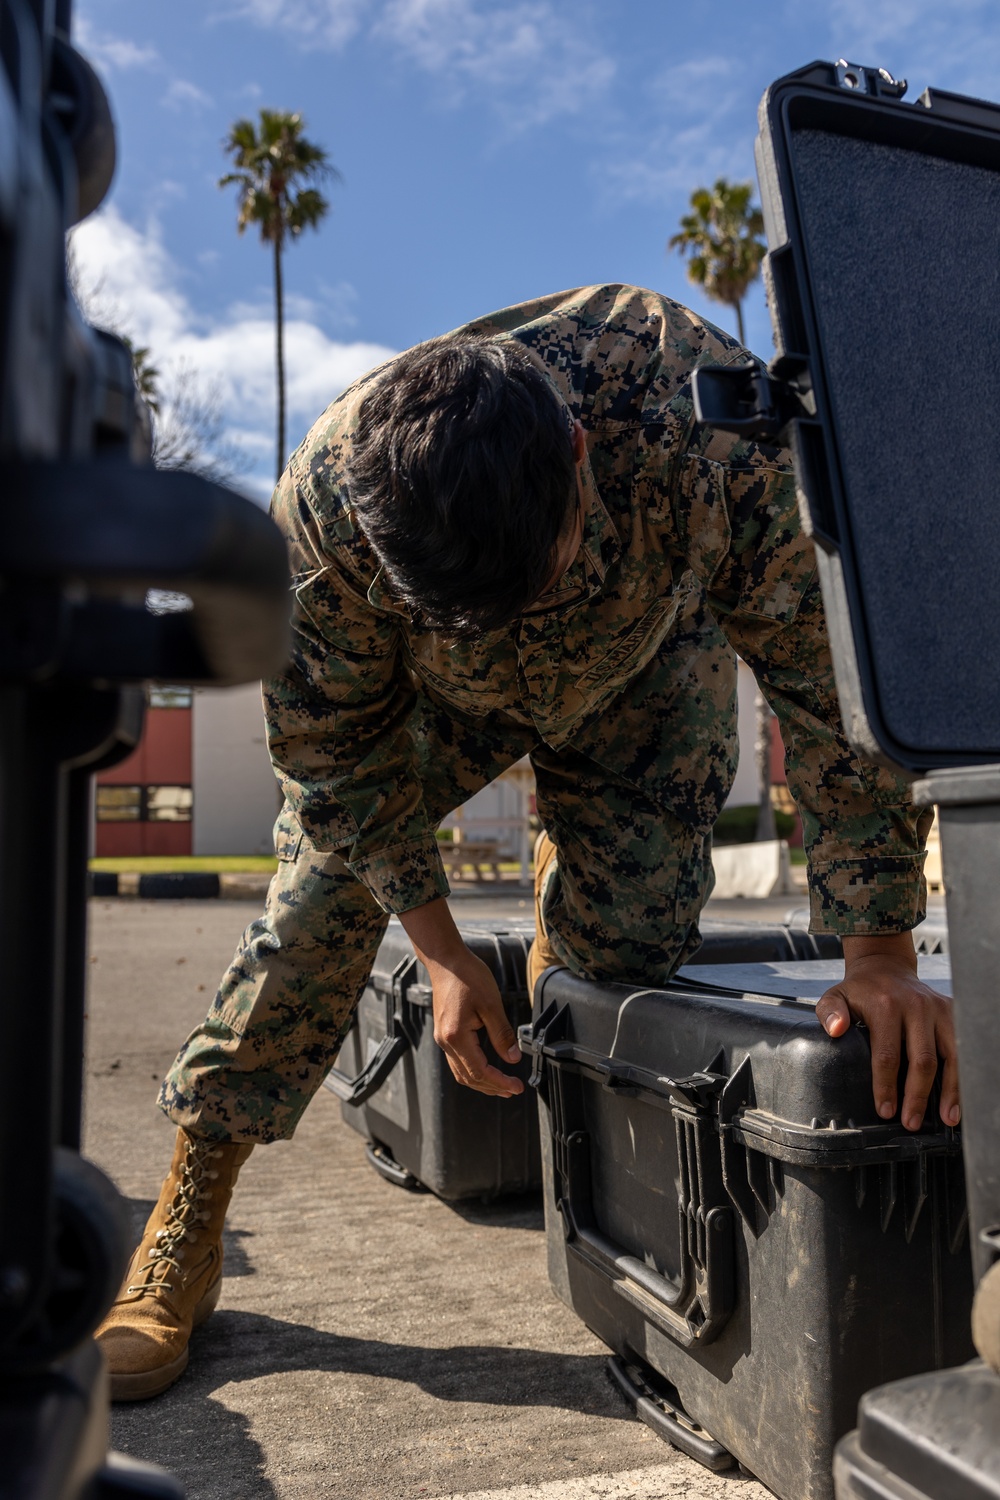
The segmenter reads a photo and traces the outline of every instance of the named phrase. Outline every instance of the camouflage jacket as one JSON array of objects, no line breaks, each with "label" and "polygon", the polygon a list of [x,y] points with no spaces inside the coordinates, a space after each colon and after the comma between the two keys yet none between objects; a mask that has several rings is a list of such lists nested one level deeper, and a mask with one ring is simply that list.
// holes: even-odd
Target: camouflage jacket
[{"label": "camouflage jacket", "polygon": [[803,816],[809,855],[813,926],[856,933],[910,929],[923,913],[922,850],[928,817],[913,808],[904,782],[853,755],[843,738],[811,541],[801,531],[789,456],[700,427],[694,420],[689,375],[698,363],[740,361],[746,354],[734,341],[666,298],[632,287],[609,284],[553,295],[481,318],[461,330],[522,341],[534,354],[586,434],[584,534],[579,554],[560,584],[573,606],[524,617],[511,628],[460,644],[417,625],[394,596],[352,514],[345,464],[359,405],[376,370],[334,400],[292,457],[271,507],[289,543],[295,597],[293,658],[284,676],[264,684],[270,749],[291,812],[316,849],[339,852],[387,910],[402,912],[448,892],[433,829],[427,824],[405,714],[419,683],[467,717],[503,716],[530,725],[557,750],[596,715],[614,719],[616,695],[658,654],[667,653],[693,595],[705,601],[721,628],[713,648],[678,661],[678,702],[667,753],[656,770],[653,791],[687,826],[710,829],[734,774],[731,721],[705,739],[705,715],[732,719],[732,705],[716,688],[720,653],[737,652],[754,670],[781,722],[791,789]]}]

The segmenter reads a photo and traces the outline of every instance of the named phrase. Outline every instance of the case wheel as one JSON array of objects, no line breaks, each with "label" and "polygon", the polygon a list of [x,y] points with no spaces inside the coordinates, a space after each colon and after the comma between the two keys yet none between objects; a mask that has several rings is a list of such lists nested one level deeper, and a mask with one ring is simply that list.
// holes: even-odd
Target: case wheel
[{"label": "case wheel", "polygon": [[610,1378],[640,1419],[664,1440],[715,1473],[731,1469],[737,1462],[733,1455],[687,1414],[674,1390],[644,1366],[626,1362],[618,1356],[612,1356],[606,1364]]},{"label": "case wheel", "polygon": [[388,1148],[373,1141],[366,1144],[366,1157],[373,1168],[383,1179],[407,1191],[421,1193],[429,1191],[425,1185],[415,1176],[397,1162]]}]

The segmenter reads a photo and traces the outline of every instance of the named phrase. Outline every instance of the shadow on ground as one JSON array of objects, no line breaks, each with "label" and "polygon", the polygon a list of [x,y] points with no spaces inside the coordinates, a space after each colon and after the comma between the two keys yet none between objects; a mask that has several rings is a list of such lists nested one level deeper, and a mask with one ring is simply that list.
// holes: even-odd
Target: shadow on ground
[{"label": "shadow on ground", "polygon": [[438,1400],[505,1406],[550,1406],[571,1409],[589,1415],[635,1417],[624,1404],[609,1402],[604,1355],[577,1355],[489,1344],[434,1347],[344,1336],[250,1312],[225,1310],[216,1314],[198,1352],[199,1380],[206,1393],[241,1379],[301,1370],[387,1378],[414,1385]]},{"label": "shadow on ground", "polygon": [[411,1384],[435,1400],[501,1408],[548,1407],[634,1422],[634,1414],[610,1390],[603,1355],[578,1355],[493,1345],[426,1346],[344,1336],[251,1312],[222,1310],[192,1340],[192,1367],[179,1386],[152,1401],[115,1407],[112,1433],[116,1448],[165,1465],[186,1484],[189,1500],[271,1500],[279,1495],[266,1475],[264,1451],[251,1433],[249,1419],[213,1398],[224,1389],[237,1405],[239,1384],[273,1376],[343,1375],[362,1382],[350,1388],[371,1392],[371,1377]]},{"label": "shadow on ground", "polygon": [[507,1228],[543,1232],[544,1228],[544,1212],[540,1195],[538,1192],[492,1200],[467,1200],[449,1203],[448,1207],[467,1223],[478,1226],[499,1229]]}]

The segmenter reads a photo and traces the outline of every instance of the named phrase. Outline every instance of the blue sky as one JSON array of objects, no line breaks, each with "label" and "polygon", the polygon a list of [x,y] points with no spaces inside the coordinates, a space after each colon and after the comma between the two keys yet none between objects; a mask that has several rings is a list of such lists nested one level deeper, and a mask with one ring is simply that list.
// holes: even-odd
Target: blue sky
[{"label": "blue sky", "polygon": [[[333,210],[318,234],[305,235],[288,256],[290,448],[343,385],[385,355],[485,312],[551,290],[609,279],[655,287],[730,328],[729,310],[706,302],[687,281],[682,260],[664,250],[694,188],[720,177],[752,178],[757,103],[769,81],[816,58],[847,57],[909,78],[911,100],[927,85],[989,97],[1000,95],[1000,20],[995,0],[764,0],[682,4],[667,0],[257,0],[77,0],[76,39],[108,82],[119,131],[119,171],[108,203],[75,237],[83,279],[153,353],[167,376],[181,364],[199,370],[221,395],[231,433],[256,460],[247,487],[264,496],[273,470],[273,389],[270,258],[254,234],[237,238],[235,196],[215,187],[226,166],[220,143],[232,121],[264,107],[299,110],[344,177],[327,190]],[[759,287],[746,308],[748,343],[766,357],[772,336]]]}]

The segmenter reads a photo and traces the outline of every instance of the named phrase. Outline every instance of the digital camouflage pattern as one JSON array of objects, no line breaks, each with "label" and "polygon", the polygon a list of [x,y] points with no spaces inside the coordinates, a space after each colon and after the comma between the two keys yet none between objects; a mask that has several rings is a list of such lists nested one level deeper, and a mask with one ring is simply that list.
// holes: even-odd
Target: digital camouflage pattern
[{"label": "digital camouflage pattern", "polygon": [[550,608],[469,643],[422,628],[395,598],[353,516],[345,473],[359,406],[378,369],[337,398],[293,455],[271,507],[289,542],[295,599],[293,656],[285,674],[264,684],[269,746],[287,806],[278,826],[281,861],[264,917],[248,929],[205,1025],[188,1041],[164,1086],[162,1102],[177,1123],[237,1140],[288,1135],[336,1053],[387,919],[448,892],[434,830],[453,808],[527,752],[536,768],[539,813],[558,850],[558,873],[546,891],[546,925],[553,950],[580,974],[660,982],[697,943],[697,916],[710,882],[710,833],[736,772],[735,651],[752,667],[780,721],[791,789],[804,819],[814,928],[857,934],[909,930],[923,915],[922,851],[930,813],[913,807],[905,781],[854,756],[843,737],[812,546],[802,532],[788,455],[695,424],[689,378],[696,364],[746,358],[736,343],[677,304],[650,292],[615,284],[558,294],[491,315],[458,331],[522,341],[586,432],[583,540]]},{"label": "digital camouflage pattern", "polygon": [[[338,1051],[390,918],[337,853],[320,853],[292,815],[284,812],[275,827],[279,863],[263,916],[248,927],[205,1023],[187,1040],[163,1085],[160,1102],[176,1124],[219,1139],[265,1142],[290,1136]],[[558,869],[544,890],[545,925],[560,960],[579,972],[622,981],[641,972],[652,983],[663,981],[700,942],[696,919],[711,880],[710,843],[583,753],[537,747],[534,756],[540,813],[560,844]],[[431,694],[419,693],[411,717],[425,806],[437,821],[527,752],[535,741],[530,729],[469,721]]]}]

